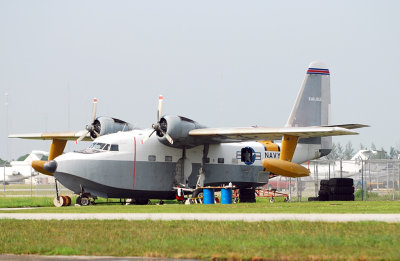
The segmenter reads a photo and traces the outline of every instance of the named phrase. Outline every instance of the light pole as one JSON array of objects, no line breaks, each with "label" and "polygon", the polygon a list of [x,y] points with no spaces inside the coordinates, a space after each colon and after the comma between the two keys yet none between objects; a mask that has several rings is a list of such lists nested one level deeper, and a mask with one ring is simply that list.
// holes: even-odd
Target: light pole
[{"label": "light pole", "polygon": [[6,118],[5,116],[6,126],[6,155],[5,153],[6,157],[4,163],[3,181],[3,182],[4,196],[5,194],[6,187],[5,186],[6,182],[5,181],[6,163],[8,156],[8,94],[6,91],[4,95],[5,97],[5,110]]}]

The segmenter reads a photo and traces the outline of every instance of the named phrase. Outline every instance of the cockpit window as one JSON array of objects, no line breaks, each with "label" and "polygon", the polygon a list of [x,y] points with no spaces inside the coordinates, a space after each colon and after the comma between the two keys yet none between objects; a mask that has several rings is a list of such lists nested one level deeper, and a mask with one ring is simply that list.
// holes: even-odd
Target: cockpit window
[{"label": "cockpit window", "polygon": [[109,151],[119,151],[119,146],[116,144],[111,144],[99,143],[93,142],[88,148],[81,151],[75,151],[78,152],[88,154],[104,152]]},{"label": "cockpit window", "polygon": [[97,143],[92,143],[89,147],[88,149],[102,150],[107,151],[118,151],[119,149],[117,144],[113,144]]},{"label": "cockpit window", "polygon": [[106,144],[102,143],[92,143],[92,144],[89,148],[101,150],[103,149],[103,146],[104,148]]}]

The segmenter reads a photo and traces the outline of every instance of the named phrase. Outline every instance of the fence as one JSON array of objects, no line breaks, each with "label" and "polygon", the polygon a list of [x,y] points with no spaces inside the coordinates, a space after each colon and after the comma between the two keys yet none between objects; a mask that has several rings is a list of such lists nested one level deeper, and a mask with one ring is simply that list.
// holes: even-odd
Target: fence
[{"label": "fence", "polygon": [[[280,183],[282,188],[276,187],[277,190],[281,189],[289,191],[288,192],[293,200],[304,201],[311,197],[317,197],[320,186],[321,179],[340,178],[352,178],[354,182],[356,200],[400,200],[400,190],[399,186],[400,176],[400,160],[374,160],[349,160],[335,161],[315,160],[302,165],[309,168],[310,172],[310,176],[296,179],[292,179],[280,177],[276,177],[270,180],[270,184]],[[281,182],[274,181],[274,179],[281,180]]]},{"label": "fence", "polygon": [[[2,186],[0,196],[11,197],[54,197],[56,194],[56,190],[55,181],[54,177],[49,176],[37,173],[37,172],[30,169],[31,176],[24,177],[19,173],[15,171],[11,172],[7,169],[8,167],[4,166],[0,168],[0,186]],[[74,193],[67,189],[62,185],[58,184],[58,188],[60,192],[64,195],[71,195]],[[26,169],[26,165],[24,171],[29,173]]]}]

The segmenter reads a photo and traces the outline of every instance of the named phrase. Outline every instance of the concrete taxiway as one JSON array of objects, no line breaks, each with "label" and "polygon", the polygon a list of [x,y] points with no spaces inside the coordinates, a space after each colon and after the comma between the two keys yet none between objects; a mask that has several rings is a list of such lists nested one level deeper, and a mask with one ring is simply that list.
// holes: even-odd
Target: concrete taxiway
[{"label": "concrete taxiway", "polygon": [[318,221],[329,222],[348,222],[371,221],[396,223],[400,222],[400,214],[259,214],[253,213],[249,214],[239,213],[0,213],[0,219],[38,220],[85,220],[89,219],[104,220],[162,220],[166,221],[175,220],[187,220],[210,221],[245,221],[249,222],[264,221],[280,221],[284,220],[307,221],[314,222]]}]

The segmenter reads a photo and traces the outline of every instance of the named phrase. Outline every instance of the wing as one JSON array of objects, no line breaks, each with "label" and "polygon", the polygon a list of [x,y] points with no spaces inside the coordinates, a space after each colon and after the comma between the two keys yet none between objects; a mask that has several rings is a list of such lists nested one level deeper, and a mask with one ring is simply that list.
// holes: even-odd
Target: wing
[{"label": "wing", "polygon": [[285,135],[295,136],[300,138],[323,137],[328,136],[351,135],[359,134],[346,128],[331,126],[326,127],[322,126],[314,126],[312,127],[285,127],[281,128],[259,127],[228,128],[210,128],[196,129],[189,132],[189,135],[195,138],[201,139],[205,143],[222,143],[257,140],[280,140]]},{"label": "wing", "polygon": [[[45,133],[41,133],[21,134],[14,134],[7,136],[10,138],[34,139],[41,140],[51,140],[55,139],[62,140],[76,140],[86,132],[88,132],[83,130],[84,131],[72,132],[63,132]],[[89,133],[82,139],[85,141],[92,141],[92,140]]]}]

